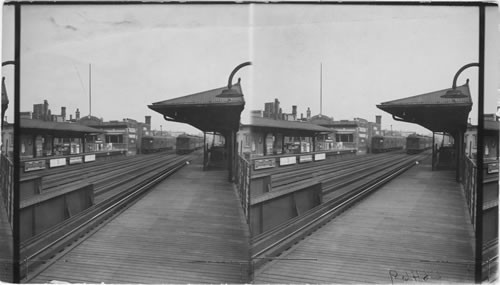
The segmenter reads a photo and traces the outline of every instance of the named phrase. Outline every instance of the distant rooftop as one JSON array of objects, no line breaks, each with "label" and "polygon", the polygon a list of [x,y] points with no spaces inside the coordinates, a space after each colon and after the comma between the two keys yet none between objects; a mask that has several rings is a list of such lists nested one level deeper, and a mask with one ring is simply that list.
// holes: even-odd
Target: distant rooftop
[{"label": "distant rooftop", "polygon": [[48,132],[58,132],[79,133],[102,133],[103,131],[93,128],[79,124],[75,123],[58,122],[37,120],[28,119],[20,118],[20,126],[21,130],[28,130],[28,129]]}]

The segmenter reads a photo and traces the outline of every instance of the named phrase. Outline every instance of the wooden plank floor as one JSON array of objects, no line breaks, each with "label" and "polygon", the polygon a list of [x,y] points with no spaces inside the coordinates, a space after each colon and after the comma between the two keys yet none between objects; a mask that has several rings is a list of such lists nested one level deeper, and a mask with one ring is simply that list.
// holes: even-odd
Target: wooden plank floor
[{"label": "wooden plank floor", "polygon": [[460,282],[473,283],[474,279],[473,251],[474,245],[473,229],[467,217],[464,198],[453,171],[431,171],[431,164],[427,161],[412,168],[324,226],[281,256],[282,260],[272,261],[255,274],[255,283],[380,283],[384,284],[426,282],[437,283]]},{"label": "wooden plank floor", "polygon": [[237,283],[247,281],[248,259],[248,232],[236,194],[231,183],[227,182],[227,171],[201,171],[201,163],[193,163],[179,171],[157,186],[145,197],[112,221],[33,280],[34,283],[43,283],[53,280],[84,283]]},{"label": "wooden plank floor", "polygon": [[7,282],[13,282],[13,268],[12,264],[13,260],[13,244],[12,229],[8,220],[7,213],[2,200],[0,196],[0,281]]}]

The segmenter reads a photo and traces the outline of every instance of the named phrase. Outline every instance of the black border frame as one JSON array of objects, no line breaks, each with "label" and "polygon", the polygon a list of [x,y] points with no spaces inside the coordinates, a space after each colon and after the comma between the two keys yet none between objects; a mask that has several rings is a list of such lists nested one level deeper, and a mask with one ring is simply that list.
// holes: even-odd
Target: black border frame
[{"label": "black border frame", "polygon": [[19,139],[20,127],[18,123],[20,119],[21,54],[21,6],[49,5],[53,6],[76,5],[93,5],[97,6],[114,5],[245,5],[249,4],[266,5],[328,5],[357,6],[365,5],[376,6],[432,6],[467,7],[478,7],[479,17],[479,41],[478,114],[477,159],[477,197],[475,229],[476,236],[475,251],[475,283],[482,283],[482,237],[483,223],[482,219],[483,195],[483,175],[484,121],[484,77],[485,55],[485,7],[498,7],[498,3],[490,2],[466,1],[462,2],[446,1],[427,2],[407,1],[352,1],[275,1],[271,2],[261,1],[153,1],[122,0],[118,1],[81,1],[77,0],[73,1],[64,0],[60,1],[29,1],[24,0],[20,1],[6,1],[3,5],[14,6],[15,21],[14,30],[14,58],[15,64],[14,77],[14,161],[13,226],[13,283],[20,283],[19,220],[19,186],[20,172]]}]

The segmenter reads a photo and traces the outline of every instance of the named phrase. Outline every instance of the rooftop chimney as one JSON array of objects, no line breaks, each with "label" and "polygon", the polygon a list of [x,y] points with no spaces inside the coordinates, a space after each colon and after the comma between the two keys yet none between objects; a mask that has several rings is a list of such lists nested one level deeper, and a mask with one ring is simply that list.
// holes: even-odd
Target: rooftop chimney
[{"label": "rooftop chimney", "polygon": [[145,116],[145,124],[150,125],[151,125],[151,116]]},{"label": "rooftop chimney", "polygon": [[381,125],[381,117],[382,116],[378,115],[376,117],[376,124]]},{"label": "rooftop chimney", "polygon": [[61,115],[63,119],[64,122],[66,119],[66,107],[61,107]]},{"label": "rooftop chimney", "polygon": [[78,120],[80,119],[80,112],[78,108],[77,109],[75,115],[75,119]]},{"label": "rooftop chimney", "polygon": [[278,99],[276,98],[275,97],[275,101],[274,108],[275,108],[274,113],[274,119],[279,119],[280,117],[280,106],[279,108],[280,103]]},{"label": "rooftop chimney", "polygon": [[308,121],[311,117],[311,112],[309,106],[307,109],[306,115],[307,113],[307,119]]}]

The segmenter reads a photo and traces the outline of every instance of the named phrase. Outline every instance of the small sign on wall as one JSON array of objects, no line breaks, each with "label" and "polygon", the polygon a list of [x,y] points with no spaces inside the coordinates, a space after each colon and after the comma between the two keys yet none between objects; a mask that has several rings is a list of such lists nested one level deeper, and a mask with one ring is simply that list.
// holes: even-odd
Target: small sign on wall
[{"label": "small sign on wall", "polygon": [[96,159],[95,154],[91,154],[93,155],[85,155],[84,157],[84,161],[87,162],[95,161]]},{"label": "small sign on wall", "polygon": [[313,156],[311,155],[302,155],[304,156],[300,156],[299,159],[300,163],[308,162],[312,162],[313,160]]},{"label": "small sign on wall", "polygon": [[315,153],[314,158],[315,161],[324,160],[326,159],[326,154],[324,153],[318,153],[320,154],[316,154]]},{"label": "small sign on wall", "polygon": [[84,162],[82,161],[82,157],[80,156],[76,157],[70,157],[69,160],[69,164],[76,164]]},{"label": "small sign on wall", "polygon": [[291,156],[293,157],[281,157],[280,160],[280,166],[295,164],[296,164],[297,160],[295,156]]},{"label": "small sign on wall", "polygon": [[499,164],[497,163],[489,163],[487,166],[487,173],[489,174],[494,173],[498,173],[499,171]]},{"label": "small sign on wall", "polygon": [[24,163],[24,171],[27,172],[36,170],[45,169],[46,168],[45,161],[46,160],[38,160],[34,161],[28,161]]},{"label": "small sign on wall", "polygon": [[66,164],[66,159],[64,158],[59,158],[55,159],[51,159],[49,162],[49,164],[51,168],[54,167],[65,166]]},{"label": "small sign on wall", "polygon": [[275,160],[274,158],[272,159],[259,159],[254,161],[254,170],[262,169],[271,168],[275,167]]}]

